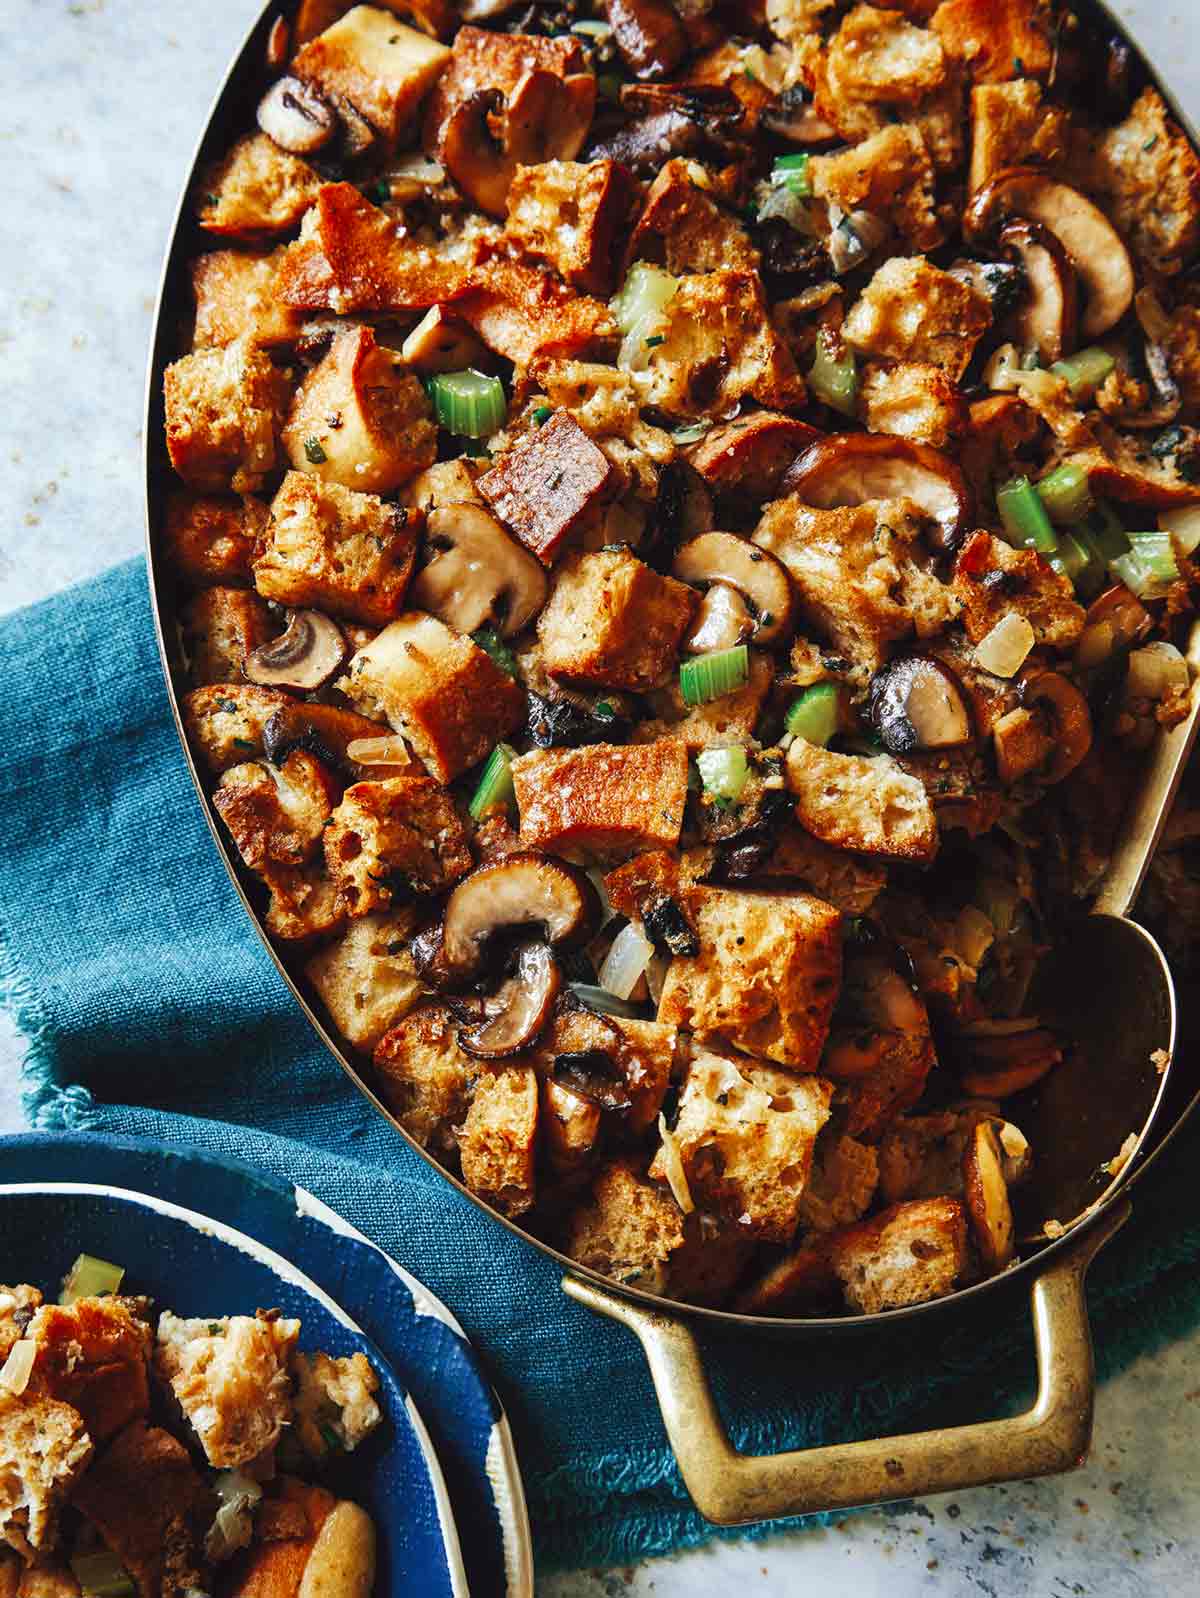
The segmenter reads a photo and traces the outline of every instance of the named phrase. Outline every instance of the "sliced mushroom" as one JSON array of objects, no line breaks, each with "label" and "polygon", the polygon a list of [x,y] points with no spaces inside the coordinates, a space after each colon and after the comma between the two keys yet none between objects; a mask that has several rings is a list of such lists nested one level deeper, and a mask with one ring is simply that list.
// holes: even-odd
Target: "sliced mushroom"
[{"label": "sliced mushroom", "polygon": [[789,142],[806,147],[837,143],[839,136],[837,130],[816,112],[807,91],[797,85],[785,90],[763,113],[762,122],[772,132]]},{"label": "sliced mushroom", "polygon": [[346,641],[338,625],[323,613],[312,610],[299,610],[288,613],[286,631],[246,656],[243,672],[249,681],[262,685],[310,691],[320,687],[332,677],[341,666],[347,651]]},{"label": "sliced mushroom", "polygon": [[273,71],[279,71],[286,63],[290,44],[290,31],[287,21],[281,16],[277,16],[273,21],[268,34],[265,50],[266,66]]},{"label": "sliced mushroom", "polygon": [[1097,597],[1088,608],[1083,629],[1076,646],[1075,665],[1084,670],[1094,669],[1110,658],[1115,651],[1128,649],[1152,629],[1153,619],[1145,607],[1124,584],[1115,584]]},{"label": "sliced mushroom", "polygon": [[477,366],[485,356],[484,347],[471,328],[454,317],[443,306],[433,306],[406,337],[401,347],[401,357],[408,366],[422,373],[457,371]]},{"label": "sliced mushroom", "polygon": [[1109,331],[1127,312],[1134,298],[1135,278],[1128,250],[1105,215],[1078,190],[1054,180],[1034,167],[1015,167],[997,172],[972,200],[963,217],[963,231],[968,238],[981,237],[1000,217],[1019,217],[1042,224],[1060,241],[1087,292],[1080,325],[1083,336],[1094,339]]},{"label": "sliced mushroom", "polygon": [[908,655],[892,660],[873,675],[868,696],[868,713],[886,749],[893,754],[907,754],[918,751],[951,748],[970,742],[973,735],[972,720],[961,686],[949,668],[936,658],[920,655]]},{"label": "sliced mushroom", "polygon": [[659,474],[655,518],[657,533],[673,545],[711,530],[714,524],[712,496],[703,478],[688,461],[678,458],[665,466]]},{"label": "sliced mushroom", "polygon": [[458,1040],[463,1050],[474,1057],[491,1059],[509,1056],[529,1047],[547,1022],[561,987],[561,974],[548,945],[530,941],[517,950],[514,973],[504,981],[494,996],[484,1004],[484,1018],[474,1026],[460,1030]]},{"label": "sliced mushroom", "polygon": [[311,155],[324,148],[333,138],[338,126],[338,117],[332,106],[312,85],[296,77],[286,76],[273,84],[260,101],[257,112],[258,125],[277,146],[288,152],[299,155]]},{"label": "sliced mushroom", "polygon": [[1146,376],[1151,393],[1150,403],[1140,408],[1122,408],[1116,417],[1123,427],[1141,430],[1165,427],[1176,419],[1182,406],[1182,392],[1172,372],[1166,351],[1160,343],[1148,337],[1141,351]]},{"label": "sliced mushroom", "polygon": [[376,739],[384,730],[380,724],[339,706],[312,702],[287,701],[271,714],[263,730],[263,751],[272,765],[279,766],[294,749],[304,749],[348,777],[358,779],[368,767],[349,754],[351,745]]},{"label": "sliced mushroom", "polygon": [[964,1091],[975,1097],[1002,1099],[1012,1096],[1036,1084],[1062,1059],[1062,1050],[1052,1032],[1034,1025],[1014,1034],[992,1037],[974,1037],[963,1040],[967,1046],[967,1062],[961,1078]]},{"label": "sliced mushroom", "polygon": [[482,504],[470,502],[443,505],[430,513],[427,523],[428,543],[434,554],[418,575],[411,590],[412,602],[462,633],[471,635],[487,622],[494,622],[504,638],[520,632],[545,604],[549,582],[541,563],[521,546]]},{"label": "sliced mushroom", "polygon": [[[772,554],[733,534],[714,530],[691,540],[677,551],[672,571],[679,580],[696,586],[723,587],[741,596],[742,608],[751,624],[750,634],[756,643],[769,647],[786,639],[795,609],[790,577],[781,562]],[[703,613],[698,631],[732,630],[737,609],[721,596]],[[695,644],[695,631],[688,647],[727,647]]]},{"label": "sliced mushroom", "polygon": [[1004,1174],[1004,1154],[993,1122],[984,1120],[976,1126],[967,1143],[962,1161],[964,1201],[981,1261],[989,1274],[995,1274],[1007,1268],[1014,1256],[1014,1221]]},{"label": "sliced mushroom", "polygon": [[700,654],[733,648],[753,637],[755,621],[745,601],[739,592],[723,583],[714,583],[705,593],[690,630],[682,643],[687,653]]},{"label": "sliced mushroom", "polygon": [[517,166],[573,159],[585,140],[594,105],[595,79],[590,73],[566,79],[536,68],[524,73],[506,102],[498,90],[483,89],[465,99],[452,111],[443,131],[440,153],[443,164],[462,190],[481,209],[498,218],[505,215],[508,191]]},{"label": "sliced mushroom", "polygon": [[550,699],[533,692],[527,693],[526,732],[534,746],[545,749],[571,747],[623,741],[631,727],[633,719],[626,701],[619,694],[607,689],[608,697],[589,704],[583,695],[569,698],[564,690],[562,697]]},{"label": "sliced mushroom", "polygon": [[948,273],[972,287],[990,302],[994,326],[998,325],[1016,308],[1026,287],[1025,273],[1022,266],[1011,261],[996,261],[965,258],[953,261]]},{"label": "sliced mushroom", "polygon": [[605,0],[604,11],[613,32],[613,41],[629,69],[639,78],[663,77],[681,62],[689,50],[688,37],[677,11],[665,0]]},{"label": "sliced mushroom", "polygon": [[715,492],[727,491],[760,504],[775,497],[783,473],[802,451],[821,437],[817,429],[789,415],[762,410],[711,430],[687,453],[691,465]]},{"label": "sliced mushroom", "polygon": [[1004,1119],[996,1122],[996,1131],[1002,1153],[1004,1179],[1009,1188],[1026,1180],[1032,1170],[1033,1158],[1029,1142],[1021,1130],[1014,1124]]},{"label": "sliced mushroom", "polygon": [[1092,741],[1092,719],[1086,699],[1070,680],[1058,673],[1046,671],[1027,679],[1022,689],[1025,706],[1036,710],[1048,718],[1054,739],[1054,750],[1040,774],[1041,780],[1049,785],[1060,782],[1077,767],[1089,751]]},{"label": "sliced mushroom", "polygon": [[488,938],[502,928],[540,925],[550,946],[571,946],[587,940],[599,922],[599,904],[596,892],[586,874],[558,859],[530,852],[517,852],[475,870],[455,887],[448,898],[442,925],[440,960],[450,980],[467,980],[478,970]]},{"label": "sliced mushroom", "polygon": [[1044,367],[1051,365],[1075,348],[1078,323],[1078,281],[1072,263],[1059,239],[1047,228],[1035,221],[1019,220],[1005,225],[997,240],[1001,249],[1013,257],[1022,267],[1027,286],[1026,297],[1014,314],[1013,328],[1015,340],[1022,352],[1036,351]]},{"label": "sliced mushroom", "polygon": [[632,1101],[618,1062],[605,1050],[598,1047],[556,1055],[553,1066],[555,1080],[602,1110],[626,1115],[632,1107]]},{"label": "sliced mushroom", "polygon": [[886,434],[836,434],[811,445],[788,470],[780,485],[780,494],[796,493],[804,503],[819,508],[851,506],[873,500],[909,497],[937,524],[936,545],[947,550],[955,547],[972,525],[972,500],[964,475],[948,457],[931,448]]}]

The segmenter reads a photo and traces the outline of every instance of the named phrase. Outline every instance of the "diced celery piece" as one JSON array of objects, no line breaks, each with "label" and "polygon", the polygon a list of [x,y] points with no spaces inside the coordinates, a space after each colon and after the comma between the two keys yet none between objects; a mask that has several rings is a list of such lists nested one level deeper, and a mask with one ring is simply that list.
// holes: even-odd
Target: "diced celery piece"
[{"label": "diced celery piece", "polygon": [[484,438],[497,431],[505,422],[507,415],[507,403],[500,378],[470,368],[456,372],[435,374],[430,380],[429,393],[438,423],[453,434],[473,439]]},{"label": "diced celery piece", "polygon": [[78,1555],[70,1561],[71,1569],[83,1593],[90,1598],[135,1598],[136,1589],[132,1579],[115,1554],[108,1549],[95,1553]]},{"label": "diced celery piece", "polygon": [[1065,380],[1072,398],[1078,402],[1085,402],[1093,396],[1095,392],[1116,367],[1115,358],[1106,351],[1093,345],[1053,364],[1049,370]]},{"label": "diced celery piece", "polygon": [[697,756],[696,764],[705,788],[717,798],[728,801],[735,801],[740,797],[749,775],[749,769],[745,750],[740,746],[707,749]]},{"label": "diced celery piece", "polygon": [[710,653],[685,662],[680,669],[680,691],[685,704],[693,706],[713,701],[744,686],[749,681],[749,652],[746,645],[738,645],[730,649]]},{"label": "diced celery piece", "polygon": [[81,1298],[114,1294],[119,1290],[125,1271],[123,1267],[82,1252],[77,1258],[63,1281],[59,1299],[60,1305],[71,1305]]},{"label": "diced celery piece", "polygon": [[836,683],[822,682],[811,686],[789,707],[785,719],[787,731],[816,745],[827,746],[838,730],[841,718],[841,689]]},{"label": "diced celery piece", "polygon": [[1031,549],[1047,554],[1056,550],[1057,538],[1041,499],[1027,477],[1022,476],[1009,481],[997,490],[996,498],[999,514],[1010,542],[1018,547]]},{"label": "diced celery piece", "polygon": [[1036,490],[1051,520],[1060,524],[1071,524],[1082,520],[1093,508],[1088,472],[1082,467],[1072,463],[1067,463],[1055,469],[1036,484]]},{"label": "diced celery piece", "polygon": [[813,363],[808,375],[809,384],[814,394],[827,405],[845,415],[852,417],[856,415],[859,389],[859,378],[855,354],[847,347],[840,356],[836,353],[835,342],[829,331],[823,328],[817,334]]},{"label": "diced celery piece", "polygon": [[488,811],[502,805],[506,806],[515,799],[511,767],[515,752],[508,744],[500,743],[494,748],[487,761],[475,792],[469,804],[469,812],[473,819],[478,820]]}]

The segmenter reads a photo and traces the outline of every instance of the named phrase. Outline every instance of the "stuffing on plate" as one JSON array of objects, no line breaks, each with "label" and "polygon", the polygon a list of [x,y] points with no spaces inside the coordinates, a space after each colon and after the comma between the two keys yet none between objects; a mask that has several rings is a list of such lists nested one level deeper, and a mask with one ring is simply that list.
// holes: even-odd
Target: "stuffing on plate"
[{"label": "stuffing on plate", "polygon": [[[1184,716],[1192,684],[1178,644],[1200,582],[1200,160],[1130,50],[1087,11],[1053,0],[948,0],[899,4],[782,0],[740,9],[694,0],[305,3],[271,29],[255,117],[197,183],[189,331],[164,376],[166,444],[174,472],[157,550],[175,585],[189,740],[276,947],[402,1127],[482,1199],[585,1266],[676,1299],[767,1314],[883,1311],[933,1298],[1012,1264],[1018,1244],[1009,1194],[1039,1156],[1020,1132],[1023,1104],[1072,1047],[1036,1014],[1033,979],[1064,910],[1095,888],[1150,740]],[[204,1414],[215,1447],[234,1435],[225,1416]],[[186,1342],[173,1381],[191,1392]]]},{"label": "stuffing on plate", "polygon": [[298,1349],[301,1323],[272,1311],[185,1320],[143,1298],[121,1293],[123,1269],[84,1253],[68,1274],[57,1302],[46,1302],[38,1288],[25,1284],[0,1289],[0,1592],[10,1598],[293,1598],[303,1592],[369,1598],[375,1580],[375,1532],[367,1512],[314,1480],[334,1458],[343,1458],[379,1425],[378,1378],[362,1352],[341,1358]]}]

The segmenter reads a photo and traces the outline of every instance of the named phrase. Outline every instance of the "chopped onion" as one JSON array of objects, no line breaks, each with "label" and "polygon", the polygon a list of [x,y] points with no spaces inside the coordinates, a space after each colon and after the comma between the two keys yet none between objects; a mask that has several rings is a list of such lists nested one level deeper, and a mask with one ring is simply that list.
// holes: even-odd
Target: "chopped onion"
[{"label": "chopped onion", "polygon": [[346,754],[349,761],[366,766],[406,766],[412,764],[412,757],[403,739],[395,734],[352,740],[346,745]]},{"label": "chopped onion", "polygon": [[1028,1141],[1020,1129],[1011,1122],[1003,1121],[998,1124],[996,1129],[1003,1153],[1002,1171],[1006,1184],[1011,1186],[1023,1179],[1028,1172],[1032,1157],[1032,1152]]},{"label": "chopped onion", "polygon": [[1036,643],[1034,630],[1026,618],[1013,611],[1000,619],[975,648],[975,661],[982,669],[1006,679],[1014,676],[1024,663]]},{"label": "chopped onion", "polygon": [[619,1000],[628,1000],[654,953],[653,945],[638,927],[630,923],[617,934],[599,973],[600,986]]},{"label": "chopped onion", "polygon": [[1141,698],[1160,701],[1173,691],[1187,691],[1190,683],[1190,674],[1187,661],[1175,646],[1165,641],[1156,641],[1130,652],[1125,689],[1126,697],[1133,699]]},{"label": "chopped onion", "polygon": [[995,929],[990,919],[974,905],[966,905],[960,912],[956,921],[953,940],[957,950],[968,965],[977,969],[996,936]]},{"label": "chopped onion", "polygon": [[0,1384],[12,1394],[19,1395],[26,1390],[37,1357],[37,1345],[32,1339],[21,1339],[14,1344],[3,1367],[0,1371]]},{"label": "chopped onion", "polygon": [[1200,546],[1200,505],[1187,505],[1160,512],[1158,518],[1159,528],[1170,534],[1178,552],[1190,557]]},{"label": "chopped onion", "polygon": [[656,1009],[660,1003],[667,972],[671,963],[671,955],[657,951],[648,964],[645,972],[648,991]]},{"label": "chopped onion", "polygon": [[695,1204],[691,1194],[677,1140],[673,1132],[667,1128],[665,1115],[659,1113],[658,1128],[660,1134],[664,1168],[668,1183],[679,1207],[685,1215],[694,1212]]},{"label": "chopped onion", "polygon": [[215,1476],[212,1485],[220,1505],[205,1540],[205,1551],[211,1561],[220,1562],[229,1558],[240,1549],[249,1545],[253,1533],[252,1510],[262,1498],[262,1488],[258,1483],[239,1470],[222,1470]]}]

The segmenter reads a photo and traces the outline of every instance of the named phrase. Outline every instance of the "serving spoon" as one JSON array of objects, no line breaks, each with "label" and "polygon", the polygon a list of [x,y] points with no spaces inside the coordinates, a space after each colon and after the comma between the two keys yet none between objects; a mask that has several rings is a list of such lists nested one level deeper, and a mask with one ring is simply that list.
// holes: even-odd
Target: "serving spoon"
[{"label": "serving spoon", "polygon": [[1186,656],[1193,675],[1191,705],[1186,719],[1158,736],[1137,793],[1126,814],[1106,872],[1089,912],[1070,920],[1039,968],[1029,1009],[1076,1046],[1049,1075],[1019,1122],[1037,1155],[1030,1182],[1019,1190],[1019,1225],[1024,1236],[1055,1236],[1091,1213],[1122,1183],[1141,1155],[1167,1091],[1177,1039],[1177,996],[1167,961],[1155,938],[1129,916],[1163,831],[1200,726],[1200,622],[1192,625]]}]

